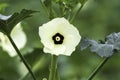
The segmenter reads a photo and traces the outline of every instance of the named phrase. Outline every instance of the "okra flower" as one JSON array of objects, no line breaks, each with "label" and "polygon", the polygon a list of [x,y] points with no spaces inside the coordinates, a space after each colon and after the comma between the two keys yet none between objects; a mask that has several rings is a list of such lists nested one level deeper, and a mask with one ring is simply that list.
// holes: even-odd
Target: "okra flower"
[{"label": "okra flower", "polygon": [[[19,50],[20,49],[21,49],[25,46],[27,38],[26,40],[26,36],[22,29],[21,24],[22,23],[18,23],[13,29],[11,33],[11,36],[15,43]],[[9,40],[6,35],[4,35],[1,31],[0,33],[0,45],[4,51],[8,52],[11,57],[13,57],[17,55],[17,54]]]},{"label": "okra flower", "polygon": [[39,35],[41,39],[41,41],[44,46],[44,50],[42,50],[46,53],[49,53],[55,55],[64,55],[69,56],[71,55],[74,50],[75,52],[75,47],[77,46],[81,39],[81,37],[79,33],[79,32],[76,27],[74,27],[71,23],[70,25],[69,21],[64,18],[56,18],[52,20],[47,23],[46,23],[39,27]]}]

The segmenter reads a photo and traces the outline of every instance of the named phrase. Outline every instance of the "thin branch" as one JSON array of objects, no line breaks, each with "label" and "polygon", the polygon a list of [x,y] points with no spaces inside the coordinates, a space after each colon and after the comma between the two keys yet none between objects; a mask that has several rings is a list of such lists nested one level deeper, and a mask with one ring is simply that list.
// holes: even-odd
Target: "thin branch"
[{"label": "thin branch", "polygon": [[40,2],[46,13],[49,18],[49,11],[48,10],[42,1],[40,0]]},{"label": "thin branch", "polygon": [[84,5],[88,0],[82,0],[80,3],[81,5],[77,11],[73,16],[70,21],[72,24],[73,22],[78,15],[81,10],[82,9]]},{"label": "thin branch", "polygon": [[50,0],[49,4],[48,8],[49,6],[49,18],[50,20],[54,18],[53,16],[52,7],[52,0]]},{"label": "thin branch", "polygon": [[80,7],[75,14],[73,16],[70,21],[72,24],[73,22],[78,15],[82,8],[83,8],[84,4],[83,5],[82,3]]},{"label": "thin branch", "polygon": [[36,80],[35,76],[30,67],[28,63],[25,58],[24,58],[19,50],[13,40],[10,35],[7,35],[7,37],[8,37],[10,41],[17,53],[20,58],[26,67],[33,78],[33,80]]},{"label": "thin branch", "polygon": [[105,64],[107,62],[109,58],[110,57],[108,57],[104,59],[98,66],[92,73],[87,80],[92,80],[95,76],[101,69]]}]

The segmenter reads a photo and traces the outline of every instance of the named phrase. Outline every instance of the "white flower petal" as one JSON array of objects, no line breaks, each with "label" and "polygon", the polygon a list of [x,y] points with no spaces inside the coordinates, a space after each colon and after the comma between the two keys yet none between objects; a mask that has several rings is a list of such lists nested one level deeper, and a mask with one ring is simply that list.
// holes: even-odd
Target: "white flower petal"
[{"label": "white flower petal", "polygon": [[16,55],[16,53],[13,47],[7,37],[7,36],[0,32],[0,36],[1,42],[0,41],[1,45],[1,48],[2,46],[3,50],[8,52],[10,56],[14,57],[12,56]]},{"label": "white flower petal", "polygon": [[20,49],[24,47],[27,41],[26,35],[25,34],[22,29],[21,24],[22,23],[18,23],[14,28],[11,33],[11,37],[12,37],[17,47]]},{"label": "white flower petal", "polygon": [[[53,35],[53,33],[49,33],[51,32],[45,27],[40,27],[39,30],[39,34],[41,37],[41,42],[44,43],[44,46],[49,47],[51,49],[55,48],[54,47],[51,36]],[[45,35],[46,35],[46,36],[45,37]]]},{"label": "white flower petal", "polygon": [[[26,39],[27,41],[25,33],[22,31],[21,25],[19,22],[14,28],[11,33],[11,36],[15,43],[18,48],[18,49],[22,49],[25,45],[26,43]],[[7,37],[7,36],[0,32],[0,38],[1,42],[0,43],[2,45],[0,45],[3,49],[3,50],[8,52],[11,57],[13,57],[17,55],[16,51],[15,50]]]},{"label": "white flower petal", "polygon": [[76,36],[72,35],[68,35],[65,40],[64,43],[65,46],[66,44],[66,49],[65,54],[69,56],[71,55],[74,50],[75,52],[75,49],[79,42],[81,38],[80,37],[75,35]]},{"label": "white flower petal", "polygon": [[64,53],[66,49],[67,48],[63,45],[59,45],[61,46],[56,45],[55,48],[51,49],[44,47],[44,52],[46,53],[50,53],[55,55],[59,55]]},{"label": "white flower petal", "polygon": [[[56,55],[65,55],[70,56],[75,49],[76,45],[77,46],[81,39],[81,36],[79,35],[79,31],[71,24],[64,18],[56,18],[52,20],[47,23],[46,23],[39,27],[39,35],[41,39],[42,44],[43,42],[44,48],[44,52],[46,53],[50,53]],[[58,43],[55,42],[57,42],[53,36],[56,36],[56,33],[57,34],[57,36],[58,37],[62,36],[64,37],[60,39],[62,39],[62,42]],[[58,34],[57,33],[60,33]]]}]

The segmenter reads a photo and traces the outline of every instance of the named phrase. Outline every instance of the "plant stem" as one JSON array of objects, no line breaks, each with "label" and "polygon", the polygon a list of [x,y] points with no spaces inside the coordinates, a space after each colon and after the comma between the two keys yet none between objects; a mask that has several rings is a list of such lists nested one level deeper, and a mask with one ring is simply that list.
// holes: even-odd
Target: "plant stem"
[{"label": "plant stem", "polygon": [[61,0],[59,2],[59,7],[60,13],[60,17],[63,17],[63,12],[64,14],[63,10],[62,5],[63,7]]},{"label": "plant stem", "polygon": [[49,76],[49,80],[55,80],[56,73],[57,67],[57,56],[53,55],[52,55],[51,59],[52,57],[51,61],[50,72]]},{"label": "plant stem", "polygon": [[104,59],[93,72],[89,77],[87,80],[92,80],[95,76],[100,70],[108,60],[110,58],[108,57]]},{"label": "plant stem", "polygon": [[49,0],[49,7],[48,5],[49,9],[49,18],[50,20],[54,18],[53,16],[52,7],[52,0]]},{"label": "plant stem", "polygon": [[80,8],[77,10],[77,11],[73,16],[70,21],[72,24],[73,22],[81,10],[84,5],[85,4],[81,4]]},{"label": "plant stem", "polygon": [[81,5],[77,11],[73,16],[70,21],[72,24],[73,22],[83,7],[84,5],[88,0],[82,0]]},{"label": "plant stem", "polygon": [[33,80],[36,80],[35,76],[32,71],[28,63],[25,58],[24,58],[19,50],[13,40],[10,35],[7,35],[7,36],[9,39],[12,45],[16,51],[22,61],[26,67],[33,78]]},{"label": "plant stem", "polygon": [[46,13],[49,18],[49,12],[43,2],[40,0],[40,2]]},{"label": "plant stem", "polygon": [[56,80],[60,80],[59,72],[57,70],[56,75]]}]

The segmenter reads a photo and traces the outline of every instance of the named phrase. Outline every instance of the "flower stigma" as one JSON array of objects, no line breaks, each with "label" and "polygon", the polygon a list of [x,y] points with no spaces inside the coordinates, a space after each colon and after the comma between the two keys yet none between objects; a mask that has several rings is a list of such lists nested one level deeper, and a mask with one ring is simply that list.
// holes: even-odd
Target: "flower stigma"
[{"label": "flower stigma", "polygon": [[61,33],[56,33],[52,38],[52,39],[54,42],[54,44],[62,44],[64,39],[63,35],[59,34]]}]

